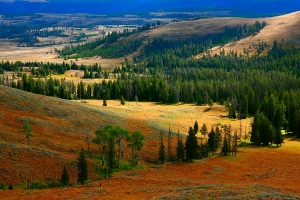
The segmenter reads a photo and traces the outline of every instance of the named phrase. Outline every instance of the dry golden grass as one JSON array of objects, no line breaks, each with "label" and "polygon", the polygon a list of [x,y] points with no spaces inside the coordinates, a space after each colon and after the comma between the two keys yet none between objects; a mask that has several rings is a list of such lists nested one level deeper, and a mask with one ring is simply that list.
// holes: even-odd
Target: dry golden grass
[{"label": "dry golden grass", "polygon": [[256,21],[262,19],[250,18],[241,18],[225,17],[220,18],[211,18],[195,20],[184,21],[176,22],[171,23],[164,26],[157,27],[148,31],[143,32],[138,34],[130,37],[147,38],[163,38],[169,40],[179,40],[199,37],[207,34],[221,31],[224,27],[229,26],[234,26],[247,23],[252,25]]},{"label": "dry golden grass", "polygon": [[[168,131],[170,123],[171,131],[177,133],[178,129],[180,133],[187,134],[189,127],[194,125],[195,121],[198,121],[200,128],[204,123],[208,126],[209,130],[212,126],[230,124],[233,131],[237,130],[238,132],[240,129],[240,122],[242,126],[243,135],[246,125],[247,133],[249,130],[249,126],[253,120],[250,118],[244,120],[230,119],[225,116],[229,115],[224,106],[216,104],[210,109],[209,106],[197,106],[193,104],[187,104],[169,105],[159,104],[151,102],[126,102],[125,106],[121,105],[120,101],[108,100],[108,105],[105,109],[109,110],[112,112],[117,113],[125,118],[129,121],[141,120],[146,122],[150,127],[154,128],[156,127],[163,130]],[[103,100],[86,100],[87,104],[99,109],[103,109]]]},{"label": "dry golden grass", "polygon": [[[299,32],[300,28],[300,12],[295,12],[293,13],[275,17],[259,19],[259,21],[266,21],[268,25],[257,34],[255,36],[251,36],[243,39],[237,42],[227,44],[221,47],[214,48],[212,51],[212,55],[219,54],[221,49],[227,52],[234,51],[232,52],[237,52],[238,56],[240,53],[244,54],[244,48],[250,51],[250,55],[256,53],[259,42],[267,43],[268,48],[265,51],[265,53],[271,48],[275,39],[278,43],[278,46],[281,45],[284,47],[300,47],[300,36]],[[243,20],[240,21],[243,22]],[[251,47],[251,49],[248,48]]]}]

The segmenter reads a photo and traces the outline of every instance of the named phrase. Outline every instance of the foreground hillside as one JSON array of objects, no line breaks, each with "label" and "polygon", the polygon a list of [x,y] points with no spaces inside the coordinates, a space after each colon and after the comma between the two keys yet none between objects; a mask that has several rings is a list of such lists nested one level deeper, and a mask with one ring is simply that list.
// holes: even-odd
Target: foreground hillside
[{"label": "foreground hillside", "polygon": [[[299,149],[300,145],[299,141],[288,137],[281,148],[245,146],[239,148],[237,156],[223,157],[219,155],[189,163],[168,163],[164,165],[157,165],[149,162],[141,161],[146,169],[116,173],[112,178],[99,181],[99,176],[95,173],[96,165],[95,160],[88,159],[89,171],[89,177],[93,182],[83,186],[77,186],[40,190],[24,190],[28,179],[43,181],[54,183],[59,180],[63,165],[66,165],[71,176],[71,182],[75,185],[77,172],[75,161],[79,157],[77,153],[82,147],[86,149],[87,144],[83,141],[87,133],[92,134],[98,127],[106,124],[121,125],[132,130],[139,129],[145,134],[146,140],[141,157],[154,161],[157,157],[158,131],[168,129],[168,120],[173,128],[177,124],[181,130],[185,124],[187,130],[190,123],[194,120],[211,125],[215,122],[224,123],[231,123],[236,130],[238,126],[238,121],[223,119],[219,121],[218,116],[225,111],[216,105],[209,111],[207,107],[185,106],[165,106],[148,103],[128,103],[124,106],[120,106],[117,102],[109,101],[107,109],[101,106],[99,101],[90,101],[86,104],[37,95],[6,87],[0,85],[0,173],[0,182],[11,183],[16,187],[13,191],[0,191],[1,198],[14,199],[69,199],[96,198],[112,199],[191,198],[205,199],[210,198],[259,198],[300,199],[300,187],[298,183],[300,159]],[[34,133],[29,146],[21,127],[24,122],[32,124]],[[92,145],[92,154],[97,154],[97,147]],[[243,124],[249,123],[243,120]],[[19,185],[24,180],[24,184]]]},{"label": "foreground hillside", "polygon": [[286,143],[281,149],[273,148],[240,148],[237,157],[213,157],[205,160],[197,161],[190,163],[169,163],[163,166],[157,165],[148,165],[145,170],[119,173],[112,178],[100,181],[95,181],[89,185],[64,188],[29,191],[24,190],[0,191],[1,196],[8,199],[18,199],[22,198],[31,199],[105,199],[175,199],[221,199],[225,198],[232,199],[300,199],[300,187],[298,183],[299,172],[298,167],[300,163],[300,156],[296,148],[299,149],[299,142],[286,139]]},{"label": "foreground hillside", "polygon": [[[76,182],[76,165],[74,162],[78,156],[77,152],[82,148],[87,149],[86,136],[94,137],[94,133],[99,127],[103,127],[108,124],[116,125],[119,124],[127,128],[129,127],[136,128],[135,124],[131,125],[110,111],[104,111],[87,107],[83,104],[64,100],[37,95],[6,87],[0,85],[0,170],[0,183],[12,184],[17,185],[29,179],[43,181],[47,180],[51,181],[59,180],[63,165],[67,165],[71,175],[71,182]],[[28,123],[32,126],[33,132],[31,139],[30,145],[27,145],[27,140],[23,131],[22,127],[24,123]],[[90,179],[96,179],[95,168],[91,167],[90,172]],[[90,145],[92,152],[96,152],[97,146]],[[91,166],[95,165],[90,161]]]}]

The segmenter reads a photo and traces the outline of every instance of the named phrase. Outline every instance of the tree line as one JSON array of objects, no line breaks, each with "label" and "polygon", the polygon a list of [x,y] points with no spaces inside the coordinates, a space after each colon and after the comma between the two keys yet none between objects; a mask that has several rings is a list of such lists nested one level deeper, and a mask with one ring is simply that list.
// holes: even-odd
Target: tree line
[{"label": "tree line", "polygon": [[[185,161],[190,162],[196,159],[208,158],[209,154],[214,155],[217,153],[226,156],[231,154],[236,156],[238,146],[238,142],[241,138],[241,135],[238,135],[237,131],[233,131],[230,125],[218,126],[212,126],[209,132],[207,125],[204,123],[200,129],[198,122],[196,120],[193,127],[190,127],[184,143],[182,138],[178,135],[177,143],[176,148],[176,160],[179,162],[183,162]],[[168,153],[169,157],[167,157],[166,148],[162,139],[162,134],[159,148],[158,157],[160,163],[163,164],[166,160],[172,161],[174,159],[171,155],[172,153],[170,148],[170,144],[168,142]]]},{"label": "tree line", "polygon": [[[84,44],[77,44],[76,46],[70,45],[66,46],[61,50],[57,52],[63,57],[67,57],[68,59],[73,58],[91,57],[96,56],[101,56],[105,58],[119,58],[134,52],[142,45],[143,41],[142,39],[138,39],[130,41],[124,42],[126,41],[119,41],[119,39],[124,38],[137,33],[148,30],[153,27],[161,25],[161,21],[156,21],[158,22],[151,25],[146,24],[138,28],[133,30],[125,29],[121,32],[114,31],[103,36],[103,38],[98,38],[92,42],[88,42]],[[101,46],[101,48],[97,47]]]},{"label": "tree line", "polygon": [[18,45],[24,44],[29,47],[33,46],[37,43],[39,43],[38,37],[45,37],[54,36],[67,37],[67,35],[63,34],[63,31],[59,29],[55,29],[51,30],[47,29],[38,29],[30,27],[24,26],[19,26],[7,25],[4,24],[0,25],[0,38],[3,39],[14,39],[20,44]]}]

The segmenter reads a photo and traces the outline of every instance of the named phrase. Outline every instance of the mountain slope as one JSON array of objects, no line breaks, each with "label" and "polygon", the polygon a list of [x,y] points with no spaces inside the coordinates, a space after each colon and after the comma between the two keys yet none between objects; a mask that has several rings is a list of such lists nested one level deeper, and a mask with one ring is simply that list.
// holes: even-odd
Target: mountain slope
[{"label": "mountain slope", "polygon": [[[272,48],[273,43],[275,40],[278,42],[278,46],[281,46],[285,48],[300,47],[300,36],[299,32],[300,28],[300,12],[296,12],[285,15],[269,18],[261,19],[266,21],[268,25],[257,34],[255,36],[251,36],[243,39],[237,42],[227,44],[221,48],[225,50],[225,52],[233,51],[239,54],[244,52],[244,48],[250,51],[251,54],[256,53],[259,42],[262,43],[262,42],[267,44],[267,48],[266,48],[265,52]],[[220,48],[215,48],[212,53],[213,55],[220,52]]]},{"label": "mountain slope", "polygon": [[[154,28],[144,32],[139,33],[128,38],[130,40],[138,38],[162,38],[168,40],[181,40],[199,37],[209,34],[220,32],[226,27],[232,27],[246,24],[251,25],[258,21],[262,22],[266,21],[268,25],[255,35],[245,38],[237,42],[227,44],[223,47],[226,53],[232,50],[235,52],[242,53],[245,47],[247,50],[251,45],[251,52],[256,52],[259,42],[267,43],[268,48],[272,47],[274,40],[284,47],[300,47],[300,35],[298,30],[300,30],[300,11],[280,16],[264,18],[234,18],[230,17],[222,18],[209,18],[205,19],[191,20],[176,22]],[[212,51],[213,55],[220,52],[220,46]]]}]

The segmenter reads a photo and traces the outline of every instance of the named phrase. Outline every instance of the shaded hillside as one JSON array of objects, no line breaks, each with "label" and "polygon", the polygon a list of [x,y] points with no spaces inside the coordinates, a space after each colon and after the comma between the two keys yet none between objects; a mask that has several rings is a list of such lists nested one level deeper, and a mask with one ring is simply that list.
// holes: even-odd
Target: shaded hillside
[{"label": "shaded hillside", "polygon": [[[110,124],[114,125],[118,124],[128,128],[128,123],[110,111],[90,108],[85,105],[70,101],[33,94],[0,85],[0,182],[18,184],[29,179],[54,182],[59,180],[63,165],[66,165],[71,175],[71,182],[76,182],[77,175],[76,160],[78,156],[77,152],[82,148],[87,149],[86,134],[89,134],[91,138],[94,137],[94,132],[100,127]],[[26,122],[32,126],[33,132],[30,145],[27,145],[27,140],[21,126]],[[90,161],[90,179],[94,179],[98,177],[95,173],[95,163]],[[91,145],[91,149],[94,155],[98,153],[96,145]],[[135,124],[129,126],[135,128]]]}]

